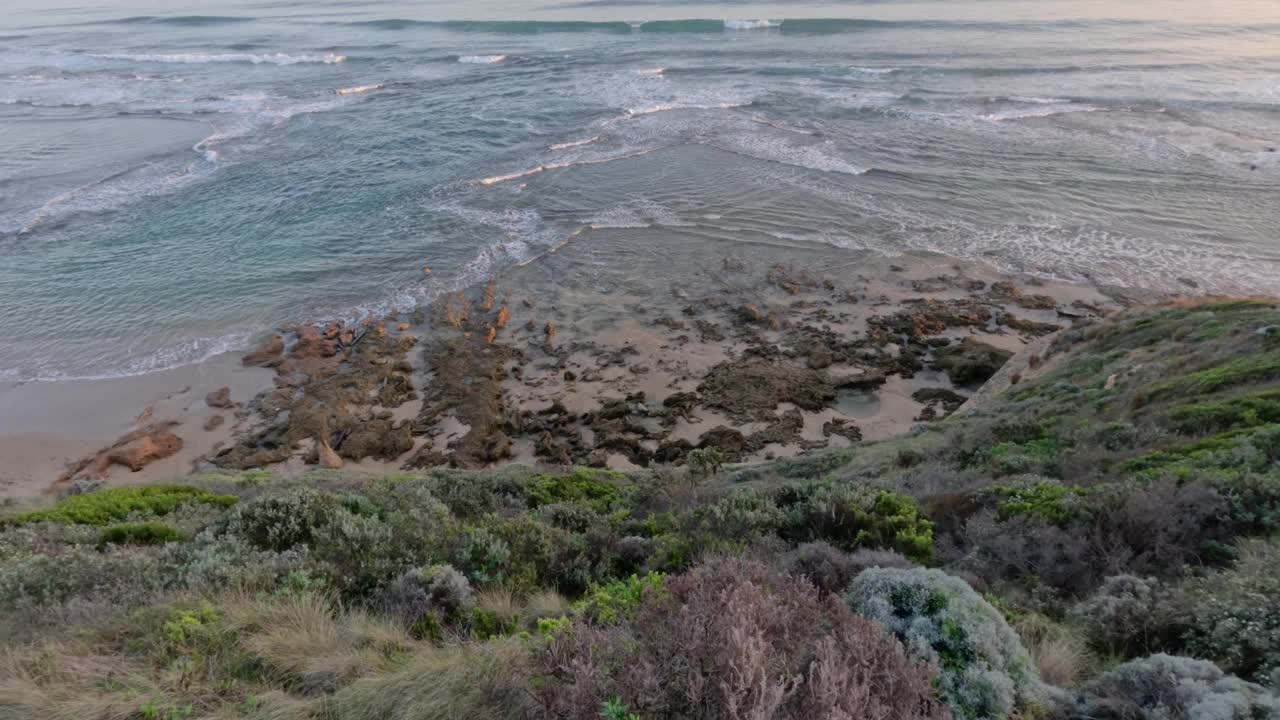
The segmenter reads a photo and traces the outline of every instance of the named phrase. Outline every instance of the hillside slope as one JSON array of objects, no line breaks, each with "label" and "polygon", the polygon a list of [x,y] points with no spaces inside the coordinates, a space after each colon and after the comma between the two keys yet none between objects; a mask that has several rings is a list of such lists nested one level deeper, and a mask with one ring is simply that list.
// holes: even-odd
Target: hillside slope
[{"label": "hillside slope", "polygon": [[1000,393],[899,438],[752,466],[725,468],[714,450],[694,450],[687,465],[627,474],[587,469],[549,475],[517,467],[487,471],[435,471],[376,478],[317,472],[301,483],[282,483],[261,472],[193,477],[181,485],[99,490],[41,508],[11,508],[0,531],[0,633],[10,640],[0,667],[0,720],[11,718],[738,718],[959,717],[1266,718],[1280,715],[1280,542],[1270,540],[1280,524],[1280,309],[1275,302],[1234,300],[1135,310],[1062,332]]}]

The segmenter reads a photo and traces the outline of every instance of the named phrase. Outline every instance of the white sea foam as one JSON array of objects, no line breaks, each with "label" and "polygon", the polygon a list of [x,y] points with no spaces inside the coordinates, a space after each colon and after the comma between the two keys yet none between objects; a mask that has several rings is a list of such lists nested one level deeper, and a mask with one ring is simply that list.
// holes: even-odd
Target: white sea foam
[{"label": "white sea foam", "polygon": [[893,67],[852,67],[851,70],[856,73],[868,75],[885,75],[897,72],[900,69]]},{"label": "white sea foam", "polygon": [[626,109],[627,114],[631,117],[647,115],[678,110],[698,110],[731,109],[752,105],[751,101],[737,102],[727,101],[714,104],[699,104],[663,103]]},{"label": "white sea foam", "polygon": [[995,122],[1024,119],[1039,118],[1065,114],[1076,113],[1103,112],[1103,108],[1085,105],[1046,105],[1039,109],[1014,109],[993,113],[977,115],[979,119]]},{"label": "white sea foam", "polygon": [[466,64],[492,64],[499,63],[507,59],[508,56],[504,54],[499,54],[495,55],[467,55],[458,57],[458,62]]},{"label": "white sea foam", "polygon": [[577,147],[588,145],[596,142],[600,139],[599,135],[579,140],[550,145],[548,149],[552,151],[561,151]]},{"label": "white sea foam", "polygon": [[250,53],[186,53],[164,54],[127,54],[121,53],[92,55],[97,58],[152,63],[204,64],[209,63],[240,63],[290,65],[304,63],[338,64],[347,60],[346,56],[330,52],[322,54],[307,54],[291,55],[284,53],[256,54]]},{"label": "white sea foam", "polygon": [[814,170],[851,175],[862,175],[868,172],[869,168],[858,166],[840,157],[830,143],[808,144],[796,144],[781,138],[757,133],[738,133],[717,138],[712,144],[729,152],[766,161],[801,167]]},{"label": "white sea foam", "polygon": [[729,30],[754,30],[778,27],[782,23],[765,19],[746,19],[732,20],[726,19],[724,23],[725,28]]},{"label": "white sea foam", "polygon": [[348,95],[361,94],[384,89],[385,85],[381,83],[376,84],[371,84],[338,89],[333,92],[338,95]]},{"label": "white sea foam", "polygon": [[205,170],[196,163],[188,163],[178,166],[159,163],[141,165],[60,193],[47,201],[31,215],[18,231],[20,235],[31,233],[45,225],[78,213],[95,213],[118,209],[140,198],[166,194],[197,180]]},{"label": "white sea foam", "polygon": [[0,379],[8,375],[13,379],[35,382],[48,382],[104,380],[139,376],[201,363],[223,354],[246,350],[253,336],[247,332],[237,332],[219,336],[197,337],[164,347],[130,361],[117,370],[93,373],[73,370],[67,371],[44,371],[30,375],[17,370],[0,371]]},{"label": "white sea foam", "polygon": [[638,69],[634,71],[635,74],[642,77],[660,77],[665,74],[666,68],[660,67],[652,68]]},{"label": "white sea foam", "polygon": [[654,152],[658,147],[638,151],[624,153],[619,155],[582,159],[539,165],[532,168],[507,174],[487,177],[477,181],[480,185],[490,186],[552,170],[563,169],[572,167],[602,164],[639,157]]},{"label": "white sea foam", "polygon": [[1066,104],[1072,101],[1068,99],[1047,97],[1027,96],[1014,95],[1007,98],[1010,102],[1034,104]]}]

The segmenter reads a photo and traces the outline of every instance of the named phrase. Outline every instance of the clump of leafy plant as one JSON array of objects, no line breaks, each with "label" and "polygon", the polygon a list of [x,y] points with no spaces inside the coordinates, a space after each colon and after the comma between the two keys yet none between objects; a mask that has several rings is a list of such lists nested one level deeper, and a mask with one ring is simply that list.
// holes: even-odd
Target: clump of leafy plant
[{"label": "clump of leafy plant", "polygon": [[133,514],[159,516],[166,515],[185,503],[194,502],[229,508],[238,501],[234,496],[220,495],[198,488],[180,485],[156,485],[150,486],[111,488],[65,498],[51,508],[22,514],[8,520],[3,524],[22,524],[38,522],[58,522],[103,526],[129,518]]}]

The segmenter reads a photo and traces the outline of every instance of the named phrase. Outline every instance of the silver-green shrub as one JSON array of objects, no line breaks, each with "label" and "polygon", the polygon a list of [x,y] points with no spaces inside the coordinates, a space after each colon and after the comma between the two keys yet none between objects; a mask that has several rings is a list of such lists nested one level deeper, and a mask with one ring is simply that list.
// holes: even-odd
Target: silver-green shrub
[{"label": "silver-green shrub", "polygon": [[1158,654],[1125,663],[1095,678],[1081,689],[1074,707],[1069,712],[1072,716],[1108,720],[1274,720],[1280,717],[1280,697],[1263,687],[1226,674],[1211,662],[1183,657]]},{"label": "silver-green shrub", "polygon": [[1124,574],[1107,578],[1094,594],[1071,610],[1071,616],[1079,624],[1092,644],[1113,653],[1140,653],[1148,650],[1160,625],[1161,607],[1168,592],[1157,579]]},{"label": "silver-green shrub", "polygon": [[855,576],[843,598],[855,613],[879,622],[894,633],[914,656],[939,666],[940,691],[957,719],[1006,718],[1016,709],[1041,700],[1046,690],[1038,678],[1028,652],[1002,615],[962,580],[933,569],[870,568]]}]

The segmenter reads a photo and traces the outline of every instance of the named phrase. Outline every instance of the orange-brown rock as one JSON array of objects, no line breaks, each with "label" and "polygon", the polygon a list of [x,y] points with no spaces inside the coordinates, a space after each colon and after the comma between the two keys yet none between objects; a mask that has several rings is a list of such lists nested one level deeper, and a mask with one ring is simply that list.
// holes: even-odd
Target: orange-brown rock
[{"label": "orange-brown rock", "polygon": [[495,341],[497,334],[497,329],[491,325],[487,327],[486,338],[486,343],[491,344]]},{"label": "orange-brown rock", "polygon": [[500,329],[504,328],[510,317],[510,313],[507,306],[503,305],[498,314],[496,322],[496,327]]},{"label": "orange-brown rock", "polygon": [[245,355],[241,362],[246,366],[269,366],[279,361],[284,351],[284,341],[281,335],[273,335],[262,343],[256,350]]},{"label": "orange-brown rock", "polygon": [[547,321],[544,330],[546,335],[549,339],[555,337],[555,328],[551,321]]},{"label": "orange-brown rock", "polygon": [[178,423],[169,422],[153,424],[124,435],[111,446],[83,459],[74,465],[58,480],[58,485],[81,479],[103,479],[111,466],[117,464],[125,466],[136,472],[153,462],[173,455],[183,448],[183,441],[170,430]]},{"label": "orange-brown rock", "polygon": [[145,436],[133,441],[122,447],[112,450],[109,456],[110,463],[123,465],[135,472],[139,471],[152,462],[172,455],[181,449],[183,442],[170,432],[160,437]]},{"label": "orange-brown rock", "polygon": [[375,331],[378,337],[384,337],[386,334],[386,328],[384,323],[379,322],[376,326]]},{"label": "orange-brown rock", "polygon": [[210,407],[223,409],[231,407],[233,404],[230,397],[230,389],[227,385],[207,394],[205,400],[206,404]]},{"label": "orange-brown rock", "polygon": [[410,325],[407,323],[400,323],[397,327],[398,331],[402,332],[406,332],[410,329]]},{"label": "orange-brown rock", "polygon": [[317,453],[317,462],[322,468],[329,469],[339,469],[343,467],[343,460],[332,448],[328,443],[323,440],[317,439],[316,443]]},{"label": "orange-brown rock", "polygon": [[427,275],[431,274],[431,270],[428,265],[424,265],[423,264],[422,269],[423,274],[427,274]]},{"label": "orange-brown rock", "polygon": [[313,328],[313,332],[304,332],[290,349],[289,356],[295,359],[319,359],[332,357],[338,353],[336,341],[321,337]]}]

